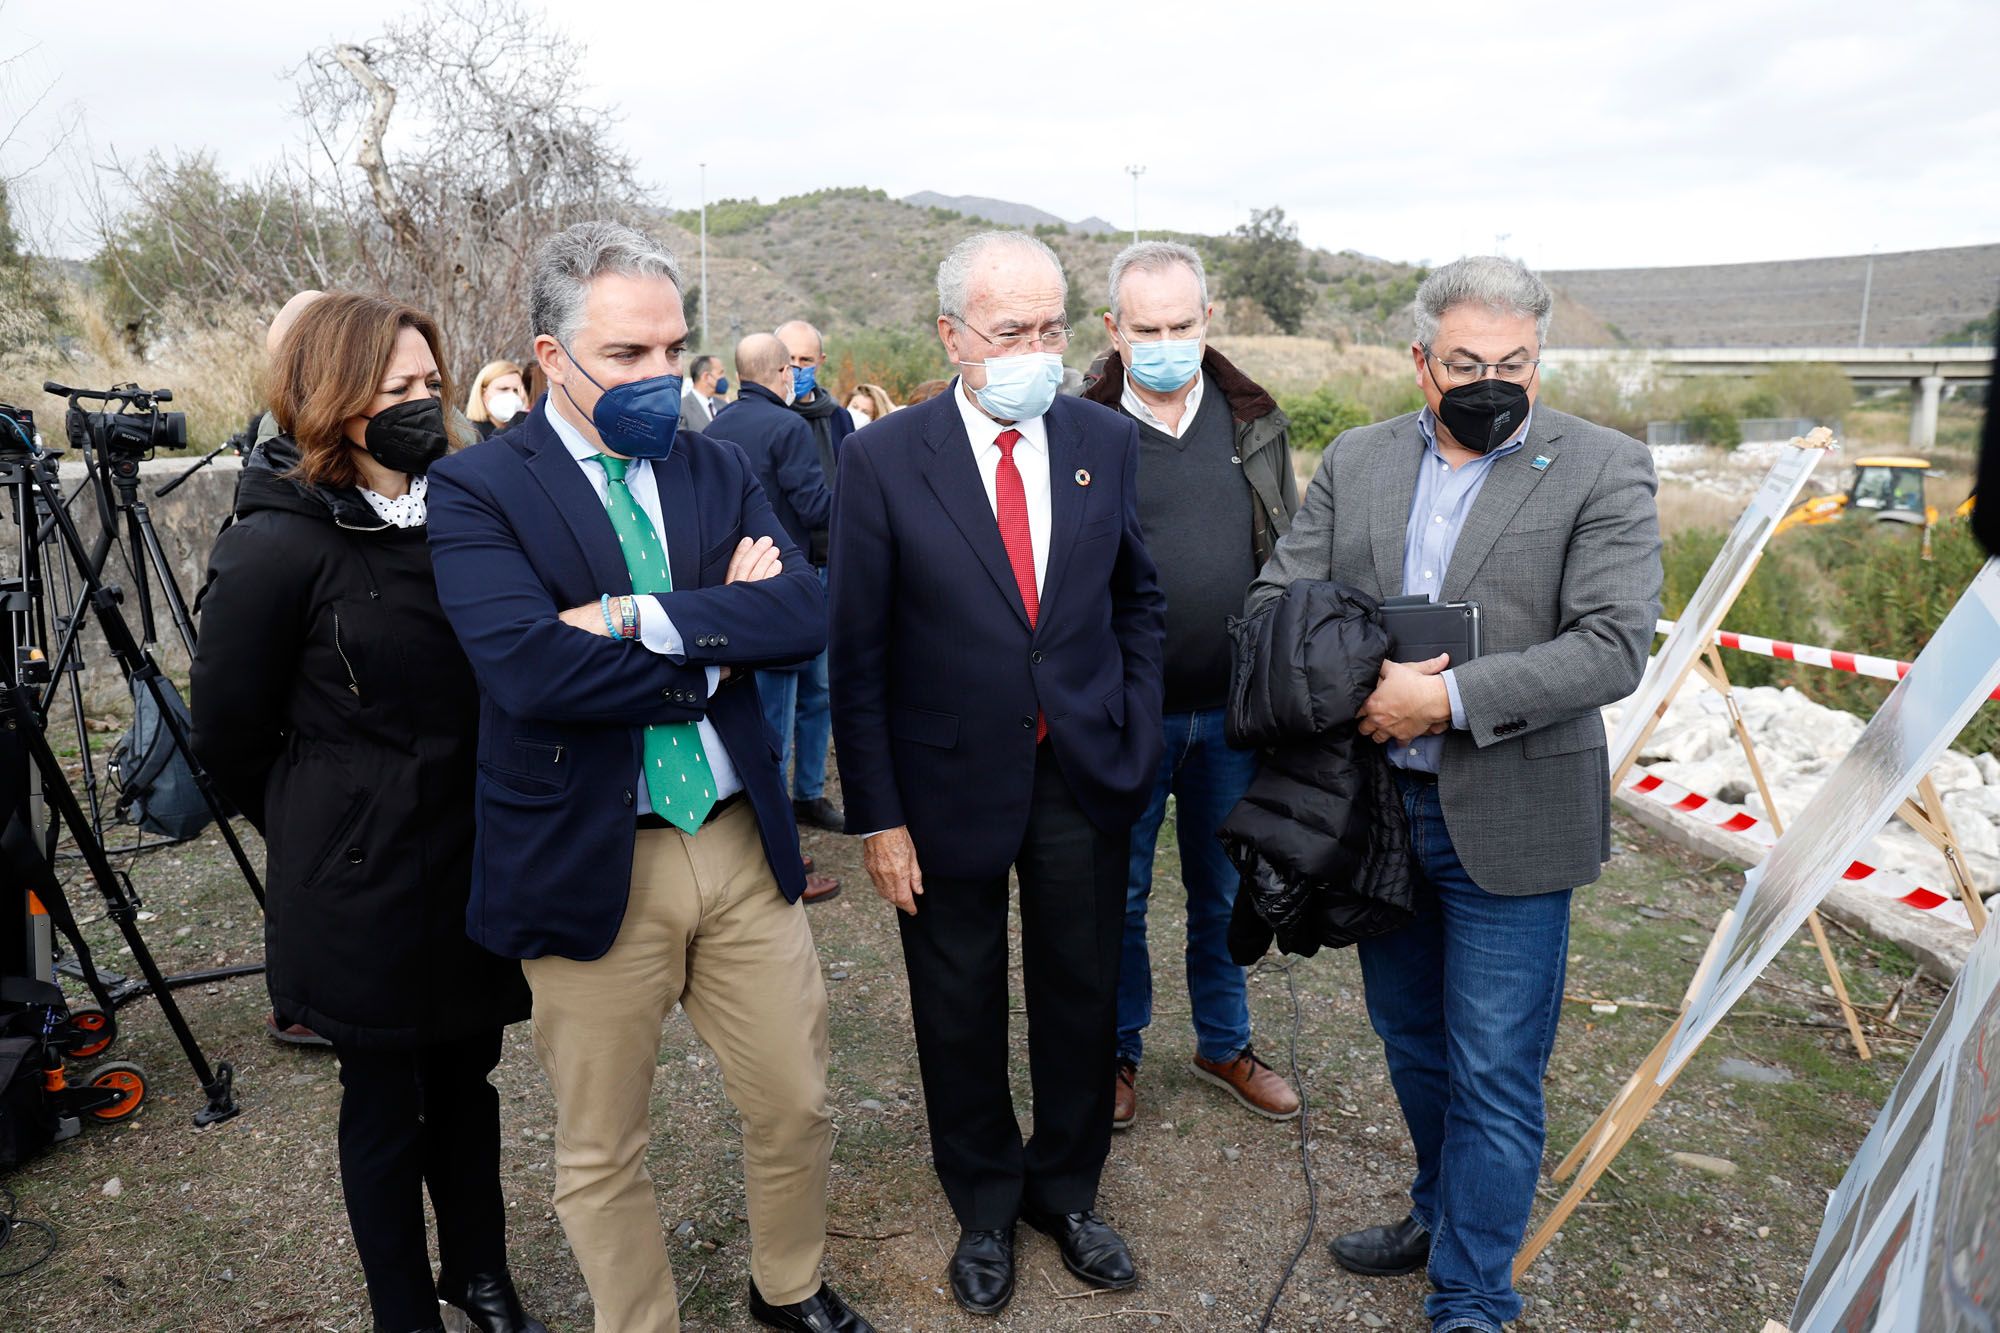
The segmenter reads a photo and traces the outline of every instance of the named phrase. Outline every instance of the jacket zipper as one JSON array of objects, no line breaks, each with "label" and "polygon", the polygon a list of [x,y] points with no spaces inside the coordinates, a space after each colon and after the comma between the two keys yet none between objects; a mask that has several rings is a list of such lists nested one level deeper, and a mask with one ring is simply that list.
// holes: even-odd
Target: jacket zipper
[{"label": "jacket zipper", "polygon": [[349,688],[356,698],[360,697],[359,688],[351,662],[347,657],[341,642],[340,625],[340,616],[337,610],[334,614],[334,642],[336,649],[349,675]]}]

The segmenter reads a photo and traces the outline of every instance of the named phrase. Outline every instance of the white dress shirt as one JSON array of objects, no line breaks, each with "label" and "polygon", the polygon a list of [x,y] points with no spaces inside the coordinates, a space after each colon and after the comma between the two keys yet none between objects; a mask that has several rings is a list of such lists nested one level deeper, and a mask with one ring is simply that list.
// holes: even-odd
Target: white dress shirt
[{"label": "white dress shirt", "polygon": [[1177,427],[1170,428],[1159,419],[1137,392],[1128,371],[1124,377],[1121,393],[1121,407],[1139,422],[1175,439],[1183,438],[1193,422],[1203,399],[1207,376],[1198,370],[1192,388],[1189,392]]},{"label": "white dress shirt", "polygon": [[[641,645],[676,662],[685,662],[684,642],[657,596],[641,595],[637,597]],[[601,453],[549,402],[544,409],[551,426],[578,464],[601,504],[608,499],[608,477],[603,467],[594,461]],[[715,784],[717,802],[744,790],[742,781],[714,725],[705,716],[696,723]],[[633,459],[628,462],[625,484],[660,538],[663,552],[669,548],[655,477],[647,460]],[[642,766],[636,793],[638,814],[652,811]],[[713,696],[721,680],[720,669],[712,665],[706,668],[709,696]]]},{"label": "white dress shirt", "polygon": [[1012,458],[1021,478],[1025,494],[1038,598],[1043,587],[1052,522],[1051,513],[1050,466],[1045,421],[1040,417],[1002,425],[981,411],[970,398],[961,381],[955,380],[950,393],[959,409],[990,506],[998,518],[997,469],[1002,455],[996,439],[1004,430],[1019,430],[1021,438],[1013,447]]}]

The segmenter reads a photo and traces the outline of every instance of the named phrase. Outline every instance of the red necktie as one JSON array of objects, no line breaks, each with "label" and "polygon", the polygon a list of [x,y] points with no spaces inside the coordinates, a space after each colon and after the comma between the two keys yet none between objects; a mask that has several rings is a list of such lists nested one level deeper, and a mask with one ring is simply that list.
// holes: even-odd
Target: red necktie
[{"label": "red necktie", "polygon": [[[1023,481],[1012,457],[1014,447],[1022,437],[1018,430],[1008,429],[997,435],[996,442],[1001,455],[996,468],[996,506],[999,531],[1019,590],[1031,630],[1037,622],[1039,603],[1036,581],[1033,545]],[[1036,722],[1036,738],[1038,743],[1047,737],[1047,722],[1038,710]]]}]

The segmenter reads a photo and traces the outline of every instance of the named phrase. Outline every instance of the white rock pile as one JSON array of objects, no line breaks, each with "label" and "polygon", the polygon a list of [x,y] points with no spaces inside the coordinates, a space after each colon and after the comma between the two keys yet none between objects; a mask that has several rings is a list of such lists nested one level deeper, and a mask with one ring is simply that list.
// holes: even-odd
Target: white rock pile
[{"label": "white rock pile", "polygon": [[[1795,819],[1862,733],[1864,721],[1854,715],[1814,703],[1794,688],[1758,687],[1734,691],[1782,819]],[[1768,817],[1720,696],[1691,679],[1641,752],[1639,762],[1667,781]],[[2000,894],[2000,761],[1988,754],[1973,756],[1948,749],[1931,774],[1973,880],[1983,898]],[[1951,892],[1944,857],[1902,821],[1893,820],[1862,853],[1859,859],[1940,892]],[[1619,707],[1605,710],[1607,727],[1615,728]]]}]

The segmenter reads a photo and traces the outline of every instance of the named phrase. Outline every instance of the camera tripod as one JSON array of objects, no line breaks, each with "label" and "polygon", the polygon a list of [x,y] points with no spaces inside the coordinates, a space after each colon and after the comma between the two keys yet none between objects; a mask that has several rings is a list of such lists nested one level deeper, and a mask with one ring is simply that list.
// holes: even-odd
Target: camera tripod
[{"label": "camera tripod", "polygon": [[[107,1031],[117,1006],[146,994],[154,995],[208,1100],[195,1122],[206,1125],[234,1115],[233,1070],[227,1062],[211,1067],[171,992],[179,987],[260,971],[262,964],[167,977],[160,970],[137,927],[140,900],[128,876],[112,866],[97,823],[79,802],[47,737],[48,707],[61,674],[69,671],[72,703],[78,703],[80,752],[87,754],[74,661],[84,609],[88,607],[125,679],[137,690],[147,690],[177,750],[188,758],[195,782],[261,904],[261,887],[227,821],[228,811],[208,774],[194,760],[174,687],[122,618],[117,590],[104,584],[101,573],[109,548],[93,560],[57,486],[55,457],[37,451],[19,419],[0,412],[0,488],[21,534],[17,577],[0,584],[8,659],[0,684],[0,771],[0,861],[9,882],[32,894],[68,941],[74,957],[63,969],[81,978],[100,1004]],[[113,922],[124,938],[144,979],[108,978],[96,969],[53,868],[57,834],[66,826]],[[54,548],[64,582],[77,581],[70,615],[59,619],[63,641],[52,659],[46,653],[48,580],[42,557],[45,537]],[[11,957],[0,955],[0,973],[11,971],[37,943],[28,939]],[[22,919],[10,902],[2,915]]]}]

